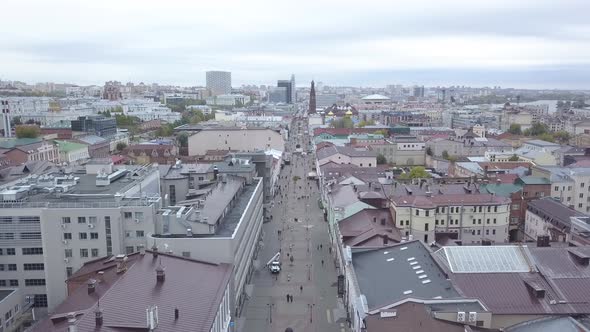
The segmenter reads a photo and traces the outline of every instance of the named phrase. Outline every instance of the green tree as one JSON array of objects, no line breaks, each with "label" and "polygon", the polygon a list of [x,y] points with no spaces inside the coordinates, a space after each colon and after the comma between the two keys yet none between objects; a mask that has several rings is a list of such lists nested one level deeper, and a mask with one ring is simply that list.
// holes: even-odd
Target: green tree
[{"label": "green tree", "polygon": [[17,116],[12,118],[12,123],[14,126],[21,125],[22,123],[21,117],[19,116]]},{"label": "green tree", "polygon": [[380,154],[382,153],[378,154],[376,160],[378,165],[385,164],[387,163],[387,161],[386,157],[382,154]]},{"label": "green tree", "polygon": [[345,118],[336,119],[331,122],[331,127],[336,128],[353,128],[354,126],[352,119],[351,119],[348,117],[343,117]]},{"label": "green tree", "polygon": [[40,130],[38,126],[34,125],[20,125],[16,127],[16,137],[19,138],[37,138],[40,134]]},{"label": "green tree", "polygon": [[515,154],[509,158],[509,161],[514,161],[512,162],[519,161],[519,157]]},{"label": "green tree", "polygon": [[444,150],[442,153],[442,158],[446,159],[447,161],[449,158],[449,154],[447,150]]},{"label": "green tree", "polygon": [[168,137],[173,135],[174,128],[173,124],[165,124],[161,126],[155,131],[156,136],[163,137]]},{"label": "green tree", "polygon": [[127,144],[123,142],[120,142],[116,144],[116,149],[117,151],[121,151],[125,149],[127,146]]},{"label": "green tree", "polygon": [[361,121],[357,124],[357,127],[361,128],[367,126],[375,125],[375,121],[371,119],[372,120],[366,121],[363,120]]},{"label": "green tree", "polygon": [[376,135],[382,135],[380,136],[386,137],[387,135],[387,131],[384,129],[380,129],[382,130],[376,130],[376,131],[372,133]]},{"label": "green tree", "polygon": [[540,135],[537,136],[538,139],[540,139],[544,141],[550,142],[554,142],[555,140],[554,136],[550,133],[545,132]]},{"label": "green tree", "polygon": [[569,133],[565,131],[559,131],[552,134],[555,140],[562,144],[567,144],[572,137],[571,137],[570,133]]},{"label": "green tree", "polygon": [[409,173],[405,173],[401,174],[398,178],[403,179],[427,178],[428,178],[432,177],[431,176],[426,170],[423,166],[415,166],[417,167],[412,167],[412,168]]},{"label": "green tree", "polygon": [[539,123],[534,123],[528,131],[529,135],[532,136],[539,136],[543,134],[548,133],[548,128],[545,124]]},{"label": "green tree", "polygon": [[509,129],[508,130],[509,133],[516,135],[520,135],[522,134],[521,125],[519,124],[511,124]]},{"label": "green tree", "polygon": [[176,138],[178,143],[180,147],[188,147],[188,134],[185,132],[180,132],[182,133],[178,134]]},{"label": "green tree", "polygon": [[426,150],[426,154],[430,156],[434,155],[433,154],[431,147],[427,147]]}]

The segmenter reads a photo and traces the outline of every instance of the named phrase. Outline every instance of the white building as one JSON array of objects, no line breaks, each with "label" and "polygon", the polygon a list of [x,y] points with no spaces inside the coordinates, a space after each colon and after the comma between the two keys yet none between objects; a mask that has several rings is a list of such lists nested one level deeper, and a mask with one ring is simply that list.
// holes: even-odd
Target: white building
[{"label": "white building", "polygon": [[250,102],[251,98],[247,95],[237,94],[223,94],[219,95],[215,95],[211,97],[206,98],[207,105],[224,106],[228,106],[245,105]]},{"label": "white building", "polygon": [[272,149],[284,151],[285,142],[283,137],[280,132],[266,128],[220,127],[222,128],[206,128],[189,137],[188,146],[189,156],[205,155],[208,150],[245,151],[250,152],[255,151]]},{"label": "white building", "polygon": [[0,188],[0,252],[3,264],[14,264],[16,269],[0,271],[0,280],[11,280],[9,286],[22,288],[22,296],[32,296],[38,310],[50,310],[66,298],[66,279],[86,262],[108,255],[130,253],[145,247],[147,234],[153,231],[155,210],[160,206],[158,169],[138,167],[116,169],[109,165],[96,165],[88,164],[85,173],[57,173],[39,176],[33,175]]}]

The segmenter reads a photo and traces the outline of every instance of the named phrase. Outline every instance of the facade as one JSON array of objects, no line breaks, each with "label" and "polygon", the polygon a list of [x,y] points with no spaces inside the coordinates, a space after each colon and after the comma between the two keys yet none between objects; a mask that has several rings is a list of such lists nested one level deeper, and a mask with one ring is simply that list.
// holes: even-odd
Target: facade
[{"label": "facade", "polygon": [[77,131],[86,133],[91,134],[102,137],[111,137],[117,133],[116,119],[99,116],[83,116],[85,117],[80,117],[76,120],[71,121],[71,125],[72,131]]},{"label": "facade", "polygon": [[215,95],[211,97],[206,98],[207,105],[226,106],[243,106],[250,102],[251,99],[249,95],[235,94],[218,94],[220,95]]},{"label": "facade", "polygon": [[214,177],[214,169],[212,164],[183,164],[178,162],[173,165],[159,165],[161,192],[161,196],[165,198],[164,206],[169,205],[175,206],[177,202],[192,198],[193,195],[197,196],[201,187],[205,187],[213,183]]},{"label": "facade", "polygon": [[396,165],[402,166],[425,165],[425,143],[414,136],[395,136],[386,143],[388,144],[377,144],[371,145],[372,148],[376,153],[381,154],[386,158],[388,163],[392,163]]},{"label": "facade", "polygon": [[58,148],[60,155],[60,161],[68,163],[74,163],[85,160],[90,158],[89,150],[87,145],[73,142],[69,141],[62,141],[56,140],[54,142]]},{"label": "facade", "polygon": [[248,128],[227,127],[223,128],[208,128],[200,131],[189,137],[188,146],[189,156],[201,156],[206,154],[207,150],[224,150],[228,151],[232,150],[249,152],[272,149],[283,151],[285,143],[284,139],[280,132],[266,128]]},{"label": "facade", "polygon": [[14,264],[16,270],[0,271],[0,280],[13,280],[8,284],[22,288],[22,296],[32,296],[35,308],[42,311],[55,308],[67,295],[64,281],[85,263],[102,256],[129,253],[145,247],[147,234],[153,230],[155,210],[159,207],[159,177],[156,169],[137,167],[116,169],[109,165],[88,163],[84,172],[75,174],[59,172],[23,178],[0,190],[0,234],[0,252],[3,264]]},{"label": "facade", "polygon": [[109,81],[105,83],[103,90],[103,99],[114,101],[123,99],[121,83],[116,81]]},{"label": "facade", "polygon": [[317,157],[318,167],[328,163],[343,164],[352,164],[361,167],[377,167],[377,153],[371,150],[350,148],[333,146],[328,146],[316,151]]},{"label": "facade", "polygon": [[228,263],[234,265],[231,283],[232,287],[232,315],[239,315],[247,295],[245,287],[249,282],[254,269],[253,262],[257,256],[258,246],[260,240],[263,221],[263,186],[261,178],[253,178],[250,182],[240,176],[226,175],[220,175],[218,180],[207,196],[191,204],[171,206],[159,211],[157,218],[155,234],[150,235],[150,241],[174,254],[214,263]]},{"label": "facade", "polygon": [[445,150],[450,156],[481,156],[488,152],[505,152],[512,151],[512,147],[508,144],[492,138],[478,137],[470,137],[468,138],[451,138],[447,139],[441,138],[436,138],[426,142],[426,147],[430,149],[435,157],[439,157],[442,156]]},{"label": "facade", "polygon": [[206,74],[206,87],[210,92],[212,96],[231,94],[231,72],[219,71],[207,71]]},{"label": "facade", "polygon": [[[590,220],[589,216],[570,208],[556,200],[552,198],[547,198],[536,200],[529,203],[526,211],[525,228],[526,241],[537,241],[539,237],[548,236],[550,242],[574,242],[577,240],[583,243],[588,241],[586,236],[576,236],[572,230],[575,226],[573,219],[582,224],[587,224]],[[581,232],[586,232],[589,230],[585,229]]]},{"label": "facade", "polygon": [[407,237],[411,235],[427,244],[435,241],[437,235],[444,234],[465,244],[479,244],[487,242],[494,243],[504,243],[508,241],[510,199],[486,194],[458,194],[436,195],[430,193],[426,196],[404,195],[391,197],[391,208],[397,227],[401,229],[402,235]]},{"label": "facade", "polygon": [[284,103],[287,99],[287,88],[285,87],[270,87],[268,91],[268,102],[271,103]]},{"label": "facade", "polygon": [[2,125],[3,133],[4,137],[12,137],[12,131],[11,122],[10,111],[8,107],[8,100],[6,100],[0,99],[0,108],[2,119]]},{"label": "facade", "polygon": [[286,103],[291,104],[294,102],[293,95],[294,89],[293,82],[290,80],[278,80],[277,83],[277,87],[280,88],[285,88],[286,93],[285,98],[282,102]]},{"label": "facade", "polygon": [[[24,331],[32,322],[33,317],[31,309],[32,305],[31,298],[26,298],[23,296],[20,288],[7,288],[3,287],[0,290],[0,331],[12,331],[17,332]],[[3,280],[1,281],[5,282],[7,281]]]},{"label": "facade", "polygon": [[[52,316],[44,319],[32,328],[31,332],[54,332],[61,331],[94,332],[120,330],[157,331],[180,332],[188,331],[211,332],[226,332],[230,330],[231,314],[231,280],[232,266],[228,264],[213,264],[162,252],[157,248],[128,255],[106,256],[86,264],[67,281],[72,288],[66,300],[55,309]],[[200,286],[195,287],[195,279]]]},{"label": "facade", "polygon": [[590,167],[571,167],[571,165],[567,167],[549,166],[541,166],[533,167],[532,172],[534,176],[539,176],[548,178],[551,182],[551,197],[555,198],[564,204],[582,213],[590,213],[590,205],[588,199],[590,196]]},{"label": "facade", "polygon": [[50,142],[39,139],[27,138],[21,139],[12,139],[0,142],[0,149],[3,150],[0,154],[4,156],[13,164],[21,164],[30,161],[40,161],[44,160],[49,162],[58,163],[60,160],[59,152],[56,146]]}]

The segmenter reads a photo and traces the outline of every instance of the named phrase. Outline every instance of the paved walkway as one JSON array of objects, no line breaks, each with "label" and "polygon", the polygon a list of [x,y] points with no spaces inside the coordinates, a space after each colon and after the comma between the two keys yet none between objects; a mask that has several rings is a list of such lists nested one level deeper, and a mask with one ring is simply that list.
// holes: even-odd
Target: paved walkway
[{"label": "paved walkway", "polygon": [[[260,267],[254,274],[252,281],[254,288],[252,297],[246,302],[242,317],[237,322],[237,330],[246,332],[275,331],[283,332],[289,326],[296,332],[311,331],[346,331],[345,312],[337,294],[336,282],[338,277],[328,250],[329,238],[327,224],[323,219],[323,212],[318,205],[319,194],[316,182],[307,180],[307,173],[311,171],[312,156],[293,155],[291,163],[283,168],[279,185],[281,189],[274,199],[275,203],[272,209],[273,220],[263,225],[264,245],[259,254]],[[274,276],[264,265],[281,249],[282,272]],[[289,144],[289,150],[294,151],[294,144],[299,144],[306,149],[306,137],[294,135],[294,139]],[[293,295],[293,302],[287,302],[287,294]],[[296,176],[300,177],[296,182],[292,179]]]}]

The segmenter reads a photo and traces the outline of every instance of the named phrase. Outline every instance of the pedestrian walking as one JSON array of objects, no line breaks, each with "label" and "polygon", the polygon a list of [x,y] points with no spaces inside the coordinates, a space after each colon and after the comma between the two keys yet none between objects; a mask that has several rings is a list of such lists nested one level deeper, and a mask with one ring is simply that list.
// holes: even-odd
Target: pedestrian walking
[{"label": "pedestrian walking", "polygon": [[288,293],[286,296],[287,301],[288,303],[290,299],[290,295]]},{"label": "pedestrian walking", "polygon": [[331,255],[332,251],[332,249],[330,246],[329,248],[329,252]]},{"label": "pedestrian walking", "polygon": [[323,248],[323,245],[321,243],[320,245],[320,250],[324,249]]},{"label": "pedestrian walking", "polygon": [[321,263],[323,267],[324,265],[324,260],[322,258]]},{"label": "pedestrian walking", "polygon": [[303,291],[303,287],[301,284],[300,289],[301,294]]}]

